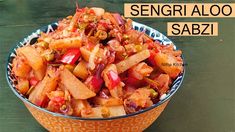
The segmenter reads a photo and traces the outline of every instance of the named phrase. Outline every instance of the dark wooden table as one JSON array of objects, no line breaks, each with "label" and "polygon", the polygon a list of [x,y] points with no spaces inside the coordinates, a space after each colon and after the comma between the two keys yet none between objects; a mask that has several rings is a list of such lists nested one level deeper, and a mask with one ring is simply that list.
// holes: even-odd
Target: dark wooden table
[{"label": "dark wooden table", "polygon": [[[187,63],[185,79],[181,88],[174,96],[166,109],[162,114],[146,131],[171,132],[235,132],[235,73],[235,18],[229,18],[220,19],[214,18],[209,19],[207,18],[200,19],[184,18],[173,19],[169,18],[159,19],[152,19],[148,18],[144,19],[133,19],[157,29],[166,35],[166,24],[170,21],[219,21],[219,37],[170,37],[180,49],[182,49]],[[13,45],[32,31],[40,27],[56,21],[74,12],[75,7],[74,0],[49,0],[51,1],[43,0],[0,0],[0,132],[7,132],[16,131],[20,132],[31,131],[47,131],[37,123],[24,106],[22,102],[12,93],[5,79],[5,66],[8,52]],[[109,11],[123,13],[123,2],[107,0],[106,1],[88,0],[86,2],[79,0],[80,6],[99,6],[104,8]],[[231,0],[224,1],[222,2],[231,2]],[[129,0],[128,2],[134,2]]]}]

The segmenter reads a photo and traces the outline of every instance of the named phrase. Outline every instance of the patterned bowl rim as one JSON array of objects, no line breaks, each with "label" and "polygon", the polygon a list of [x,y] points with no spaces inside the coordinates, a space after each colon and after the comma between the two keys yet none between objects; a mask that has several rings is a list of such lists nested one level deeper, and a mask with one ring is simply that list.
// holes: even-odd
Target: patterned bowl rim
[{"label": "patterned bowl rim", "polygon": [[[185,73],[185,66],[183,66],[183,71],[174,81],[171,86],[170,91],[165,97],[165,98],[161,100],[157,103],[152,105],[152,106],[142,110],[138,111],[134,113],[120,116],[105,118],[85,118],[73,116],[65,115],[58,113],[52,112],[36,105],[32,103],[25,97],[17,91],[15,87],[12,85],[14,84],[10,77],[11,72],[10,74],[9,68],[12,62],[11,55],[14,51],[15,49],[19,48],[20,43],[25,42],[25,39],[26,41],[28,37],[36,33],[37,34],[39,34],[38,30],[39,31],[44,31],[48,30],[47,33],[50,30],[49,27],[53,28],[53,25],[57,27],[58,22],[54,22],[54,23],[42,27],[31,33],[33,34],[29,35],[17,43],[13,46],[12,47],[9,52],[5,69],[6,71],[6,77],[8,84],[15,95],[25,103],[35,108],[52,115],[58,117],[68,118],[72,119],[81,120],[112,120],[116,119],[132,117],[133,116],[137,116],[142,113],[146,112],[153,109],[154,108],[159,106],[169,100],[176,92],[180,87],[184,79]],[[155,40],[157,40],[161,42],[161,44],[165,45],[169,44],[173,44],[175,49],[177,49],[173,42],[161,33],[158,31],[150,27],[140,23],[136,22],[133,21],[133,27],[135,30],[142,31],[145,29],[148,29],[149,36]],[[150,35],[151,32],[156,34],[157,38],[152,37],[154,36],[150,36]],[[181,57],[183,61],[183,64],[185,64],[184,58],[183,55]],[[161,39],[165,39],[167,41],[165,44],[163,40]],[[139,27],[137,30],[136,27]]]}]

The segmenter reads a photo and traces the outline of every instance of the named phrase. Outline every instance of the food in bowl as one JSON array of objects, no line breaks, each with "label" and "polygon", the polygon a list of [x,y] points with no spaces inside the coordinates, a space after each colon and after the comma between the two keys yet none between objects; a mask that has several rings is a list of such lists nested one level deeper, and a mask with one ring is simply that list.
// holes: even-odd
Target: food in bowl
[{"label": "food in bowl", "polygon": [[87,118],[104,118],[124,115],[133,113],[147,108],[158,102],[169,90],[172,82],[183,71],[182,60],[181,56],[182,52],[174,49],[173,45],[162,45],[148,36],[143,32],[136,31],[132,27],[132,20],[126,19],[117,13],[106,12],[101,8],[84,8],[76,10],[75,16],[69,16],[58,22],[58,27],[54,32],[46,33],[42,33],[34,44],[21,47],[17,49],[17,55],[14,59],[12,65],[12,72],[17,80],[17,90],[21,93],[37,106],[41,107],[53,112],[69,115]]}]

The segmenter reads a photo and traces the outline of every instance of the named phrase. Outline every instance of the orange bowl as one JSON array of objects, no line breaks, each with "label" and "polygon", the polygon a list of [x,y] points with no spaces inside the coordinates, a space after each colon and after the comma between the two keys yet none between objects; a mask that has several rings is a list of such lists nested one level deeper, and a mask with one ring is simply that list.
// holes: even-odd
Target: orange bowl
[{"label": "orange bowl", "polygon": [[[179,89],[184,77],[185,69],[183,71],[173,82],[169,92],[160,98],[159,102],[146,109],[139,111],[135,113],[122,116],[106,118],[85,118],[70,116],[54,113],[43,108],[37,106],[32,103],[23,95],[17,91],[16,86],[17,82],[14,76],[11,71],[12,69],[12,62],[16,55],[16,49],[25,45],[30,44],[34,44],[42,31],[46,33],[54,31],[57,27],[57,23],[54,23],[37,30],[30,35],[25,38],[14,46],[9,54],[8,61],[6,65],[6,77],[9,85],[14,94],[22,100],[27,108],[38,122],[49,131],[57,131],[55,132],[64,131],[102,131],[106,132],[109,131],[119,131],[117,132],[126,131],[124,132],[133,131],[142,131],[151,125],[158,117],[162,112],[175,92]],[[158,40],[161,44],[165,45],[169,44],[173,44],[168,38],[156,30],[149,27],[145,25],[135,22],[132,23],[134,29],[143,32],[143,31],[155,40]]]},{"label": "orange bowl", "polygon": [[105,132],[109,131],[126,132],[133,131],[137,132],[142,131],[151,125],[158,117],[167,105],[168,101],[159,106],[154,108],[150,110],[136,115],[119,118],[97,119],[75,119],[67,117],[60,116],[56,116],[36,108],[26,103],[25,104],[28,109],[36,120],[45,128],[49,131],[64,132],[70,131],[72,132],[79,131],[83,132],[94,131]]}]

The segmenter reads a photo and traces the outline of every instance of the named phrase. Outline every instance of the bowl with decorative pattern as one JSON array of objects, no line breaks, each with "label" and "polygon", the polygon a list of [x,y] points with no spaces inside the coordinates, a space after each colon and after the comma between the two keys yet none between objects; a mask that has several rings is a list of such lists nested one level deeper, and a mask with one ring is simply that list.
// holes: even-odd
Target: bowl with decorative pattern
[{"label": "bowl with decorative pattern", "polygon": [[[169,92],[162,97],[161,97],[160,101],[150,107],[140,111],[122,116],[106,118],[86,118],[70,116],[64,115],[57,113],[52,112],[38,106],[30,102],[27,98],[17,91],[16,86],[17,81],[12,73],[12,62],[16,55],[16,49],[20,47],[24,46],[28,44],[34,44],[39,36],[41,32],[47,33],[52,32],[57,28],[58,23],[53,23],[36,30],[15,45],[10,52],[9,55],[6,66],[6,78],[11,89],[16,96],[21,100],[22,100],[26,107],[37,121],[45,128],[50,131],[92,131],[119,131],[117,132],[123,131],[127,132],[128,131],[142,131],[151,125],[158,117],[163,111],[171,98],[180,87],[182,83],[184,77],[185,69],[183,71],[174,81],[171,86]],[[136,22],[132,22],[133,29],[143,32],[144,31],[147,35],[155,40],[159,41],[162,45],[166,45],[173,44],[173,42],[161,33],[158,31],[150,27],[140,23]],[[176,48],[175,44],[174,46],[175,50]]]}]

